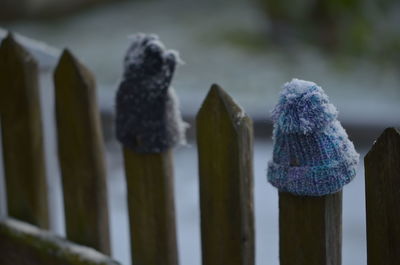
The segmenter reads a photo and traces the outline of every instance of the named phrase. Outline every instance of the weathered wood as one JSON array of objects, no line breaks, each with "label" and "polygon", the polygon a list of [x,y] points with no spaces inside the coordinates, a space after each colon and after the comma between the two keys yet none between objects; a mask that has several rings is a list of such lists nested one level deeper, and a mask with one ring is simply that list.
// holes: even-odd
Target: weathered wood
[{"label": "weathered wood", "polygon": [[365,158],[365,179],[366,201],[367,247],[367,257],[368,265],[396,265],[400,264],[400,130],[388,127],[382,134],[375,143]]},{"label": "weathered wood", "polygon": [[128,197],[128,205],[130,221],[131,244],[132,264],[139,265],[177,265],[178,261],[175,218],[174,196],[173,189],[173,176],[172,153],[170,150],[162,153],[146,154],[140,154],[124,147],[124,157]]},{"label": "weathered wood", "polygon": [[280,265],[341,265],[342,223],[342,191],[336,193],[319,197],[297,196],[287,193],[279,192],[279,232],[280,238],[279,242],[280,252]]},{"label": "weathered wood", "polygon": [[203,265],[219,265],[223,264],[236,265],[254,265],[254,240],[253,186],[252,153],[253,138],[252,121],[224,90],[217,85],[213,85],[210,90],[197,116],[197,138],[199,162],[201,219],[202,253]]},{"label": "weathered wood", "polygon": [[23,222],[11,219],[0,221],[0,264],[3,265],[88,265],[119,265],[119,263],[91,248],[82,246],[72,243],[49,232]]},{"label": "weathered wood", "polygon": [[58,139],[58,149],[63,189],[66,224],[66,232],[67,238],[77,243],[92,247],[104,253],[109,254],[110,250],[106,173],[104,157],[104,149],[95,90],[95,83],[90,72],[74,58],[72,54],[66,50],[62,55],[54,74],[55,84],[56,112]]},{"label": "weathered wood", "polygon": [[0,109],[5,177],[7,191],[8,215],[44,228],[48,228],[49,222],[46,179],[42,129],[42,123],[39,97],[37,65],[32,56],[17,43],[10,33],[3,41],[0,48]]}]

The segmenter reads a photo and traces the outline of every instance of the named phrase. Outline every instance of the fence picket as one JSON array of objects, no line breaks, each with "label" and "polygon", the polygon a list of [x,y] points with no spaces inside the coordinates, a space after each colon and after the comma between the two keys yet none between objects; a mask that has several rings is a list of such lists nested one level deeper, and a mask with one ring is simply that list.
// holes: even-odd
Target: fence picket
[{"label": "fence picket", "polygon": [[98,108],[96,100],[95,83],[91,74],[83,65],[79,63],[69,51],[65,50],[62,55],[54,74],[59,159],[60,163],[63,188],[67,238],[75,242],[92,247],[109,255],[110,249],[107,197],[106,174],[104,156],[104,149]]},{"label": "fence picket", "polygon": [[219,265],[223,264],[238,265],[254,265],[254,231],[253,198],[252,142],[253,140],[252,121],[224,90],[217,85],[213,85],[210,90],[197,116],[197,137],[199,160],[200,188],[201,223],[203,265]]},{"label": "fence picket", "polygon": [[0,116],[1,120],[4,166],[7,191],[8,215],[44,228],[49,228],[49,220],[47,194],[47,185],[45,173],[45,166],[42,129],[42,124],[38,84],[38,67],[33,57],[16,42],[10,33],[1,43],[0,52]]},{"label": "fence picket", "polygon": [[280,265],[341,265],[342,223],[342,191],[336,193],[320,197],[296,196],[289,193],[279,192],[279,233]]},{"label": "fence picket", "polygon": [[400,258],[400,158],[400,131],[393,128],[388,128],[382,134],[375,143],[365,158],[365,179],[366,201],[367,246],[367,255],[368,265],[395,265],[399,264]]},{"label": "fence picket", "polygon": [[128,197],[128,203],[130,222],[131,244],[132,263],[143,265],[177,265],[178,261],[175,218],[174,196],[173,189],[173,174],[172,151],[170,150],[160,153],[140,154],[124,147],[124,158]]}]

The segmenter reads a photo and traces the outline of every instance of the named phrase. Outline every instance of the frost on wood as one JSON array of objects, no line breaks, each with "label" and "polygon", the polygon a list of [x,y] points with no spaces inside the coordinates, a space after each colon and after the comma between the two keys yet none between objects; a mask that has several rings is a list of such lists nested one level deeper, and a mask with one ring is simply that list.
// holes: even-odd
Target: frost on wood
[{"label": "frost on wood", "polygon": [[119,263],[92,248],[75,244],[68,241],[51,233],[24,222],[9,218],[0,220],[0,245],[1,251],[0,260],[0,264],[25,264],[27,257],[31,260],[29,264],[39,264],[43,265],[48,264],[56,264],[79,265],[119,265]]},{"label": "frost on wood", "polygon": [[117,139],[126,147],[140,153],[156,153],[161,152],[176,145],[185,143],[185,130],[187,125],[183,121],[179,109],[178,100],[174,90],[170,85],[176,66],[179,61],[178,53],[171,50],[166,50],[156,35],[150,35],[138,34],[133,37],[133,42],[128,50],[124,60],[124,70],[123,77],[118,90],[116,98],[116,129]]}]

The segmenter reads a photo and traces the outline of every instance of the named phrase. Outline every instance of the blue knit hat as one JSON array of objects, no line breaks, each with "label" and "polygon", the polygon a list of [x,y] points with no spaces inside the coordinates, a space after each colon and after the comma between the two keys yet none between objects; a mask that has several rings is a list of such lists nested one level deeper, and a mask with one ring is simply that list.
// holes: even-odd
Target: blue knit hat
[{"label": "blue knit hat", "polygon": [[337,192],[354,178],[356,174],[356,169],[359,159],[359,155],[355,150],[353,143],[349,140],[347,135],[337,118],[338,111],[329,101],[327,96],[322,89],[314,83],[296,79],[285,84],[278,103],[272,112],[272,117],[274,124],[273,139],[274,143],[273,158],[268,165],[268,181],[281,191],[292,193],[296,195],[315,196],[321,196]]}]

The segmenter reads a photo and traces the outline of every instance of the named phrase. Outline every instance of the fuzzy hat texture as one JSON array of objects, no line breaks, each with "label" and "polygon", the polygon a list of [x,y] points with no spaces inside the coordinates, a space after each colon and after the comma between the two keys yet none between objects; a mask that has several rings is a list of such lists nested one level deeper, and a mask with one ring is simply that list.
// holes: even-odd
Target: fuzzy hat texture
[{"label": "fuzzy hat texture", "polygon": [[124,61],[124,70],[123,77],[118,89],[116,97],[116,132],[117,138],[124,146],[133,150],[139,153],[158,153],[177,145],[185,143],[185,130],[187,126],[183,121],[179,109],[179,103],[174,90],[170,85],[176,66],[180,60],[177,52],[172,50],[166,50],[164,46],[156,35],[137,34],[132,37],[133,41],[126,54]]},{"label": "fuzzy hat texture", "polygon": [[268,181],[281,191],[304,196],[321,196],[337,192],[354,178],[356,174],[356,168],[359,161],[359,155],[355,150],[353,143],[349,140],[347,135],[337,118],[338,113],[335,107],[330,103],[328,98],[322,89],[314,83],[296,79],[285,84],[278,103],[271,113],[274,124],[273,139],[274,143],[273,158],[268,164]]}]

